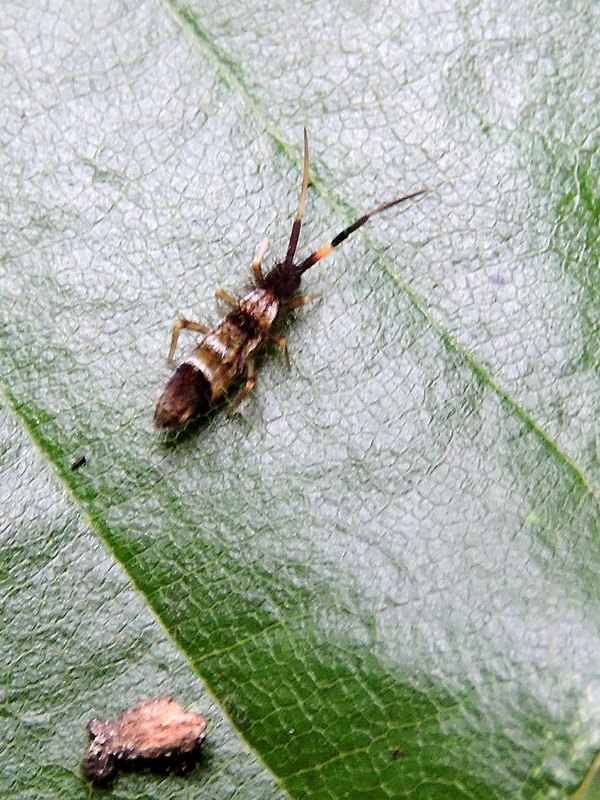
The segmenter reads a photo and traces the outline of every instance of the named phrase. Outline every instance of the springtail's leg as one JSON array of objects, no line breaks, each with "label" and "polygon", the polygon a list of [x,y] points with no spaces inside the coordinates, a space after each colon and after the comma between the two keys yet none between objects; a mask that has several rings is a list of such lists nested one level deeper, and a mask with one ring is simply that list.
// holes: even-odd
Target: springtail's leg
[{"label": "springtail's leg", "polygon": [[205,333],[209,332],[210,328],[200,323],[195,322],[183,319],[178,319],[173,327],[172,335],[167,362],[172,363],[179,336],[182,329],[187,329],[198,332]]},{"label": "springtail's leg", "polygon": [[311,295],[298,297],[284,304],[283,307],[286,310],[291,310],[302,307],[308,303],[320,298],[322,294],[313,294]]},{"label": "springtail's leg", "polygon": [[230,295],[223,289],[216,290],[215,296],[223,301],[228,305],[235,308],[239,305],[238,301]]},{"label": "springtail's leg", "polygon": [[227,415],[230,416],[244,399],[252,392],[256,384],[256,375],[255,360],[251,357],[246,362],[246,374],[247,380],[245,386],[237,397],[228,408]]},{"label": "springtail's leg", "polygon": [[288,343],[286,338],[282,336],[270,335],[269,340],[274,342],[280,347],[283,352],[286,363],[289,369],[291,369],[291,365],[289,355]]},{"label": "springtail's leg", "polygon": [[258,285],[261,285],[263,281],[263,276],[261,263],[267,251],[269,244],[269,239],[265,238],[258,247],[256,254],[252,263],[252,267],[255,278]]}]

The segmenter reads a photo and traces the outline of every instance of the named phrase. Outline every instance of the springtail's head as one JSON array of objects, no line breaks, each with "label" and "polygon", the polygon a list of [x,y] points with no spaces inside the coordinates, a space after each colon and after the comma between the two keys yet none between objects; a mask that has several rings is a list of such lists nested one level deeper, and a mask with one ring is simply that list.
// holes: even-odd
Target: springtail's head
[{"label": "springtail's head", "polygon": [[284,261],[275,265],[263,278],[261,287],[272,294],[280,301],[286,300],[291,298],[299,291],[301,283],[301,274],[298,265]]}]

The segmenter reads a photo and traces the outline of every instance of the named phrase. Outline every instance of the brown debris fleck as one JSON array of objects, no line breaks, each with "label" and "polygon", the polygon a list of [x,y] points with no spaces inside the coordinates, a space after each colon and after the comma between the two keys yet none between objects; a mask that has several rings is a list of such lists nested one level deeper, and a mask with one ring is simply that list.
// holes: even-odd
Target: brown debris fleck
[{"label": "brown debris fleck", "polygon": [[81,771],[87,779],[96,783],[108,783],[114,778],[121,767],[132,767],[153,766],[166,772],[184,774],[194,767],[204,738],[208,720],[203,715],[187,712],[175,699],[168,697],[158,697],[144,702],[112,719],[93,718],[86,726],[90,741],[81,762]]}]

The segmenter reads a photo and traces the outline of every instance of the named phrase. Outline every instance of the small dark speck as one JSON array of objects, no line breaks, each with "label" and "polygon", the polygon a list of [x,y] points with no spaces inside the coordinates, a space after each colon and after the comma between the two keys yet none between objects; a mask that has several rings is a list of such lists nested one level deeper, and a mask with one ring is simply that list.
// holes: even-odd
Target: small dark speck
[{"label": "small dark speck", "polygon": [[79,469],[86,464],[87,460],[85,456],[83,455],[82,455],[72,463],[70,468],[73,472]]},{"label": "small dark speck", "polygon": [[397,748],[392,751],[392,761],[396,761],[405,756],[405,751],[401,748]]},{"label": "small dark speck", "polygon": [[490,275],[490,282],[496,285],[500,286],[504,286],[506,283],[506,281],[504,277],[498,273],[497,273]]}]

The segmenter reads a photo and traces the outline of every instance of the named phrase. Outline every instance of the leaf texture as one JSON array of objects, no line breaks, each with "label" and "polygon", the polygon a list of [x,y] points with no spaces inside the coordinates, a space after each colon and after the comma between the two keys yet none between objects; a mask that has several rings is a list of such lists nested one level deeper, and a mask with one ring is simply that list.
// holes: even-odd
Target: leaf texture
[{"label": "leaf texture", "polygon": [[[599,746],[598,356],[600,351],[598,308],[598,14],[593,3],[417,4],[334,2],[313,4],[41,2],[27,8],[8,2],[1,27],[2,149],[0,300],[2,531],[3,797],[89,797],[78,770],[87,718],[115,714],[155,694],[170,694],[212,720],[203,765],[184,780],[125,774],[114,787],[116,797],[306,798],[560,798],[581,784]],[[244,292],[255,247],[266,234],[273,240],[267,266],[284,253],[300,185],[303,125],[310,132],[312,181],[299,255],[306,255],[364,212],[401,194],[428,188],[425,199],[378,218],[305,276],[306,291],[323,295],[286,321],[292,368],[267,347],[255,392],[230,419],[220,412],[171,440],[154,432],[151,413],[169,372],[164,360],[172,323],[178,316],[211,323],[222,313],[212,297],[216,288]],[[87,462],[74,472],[69,465],[83,453]]]}]

